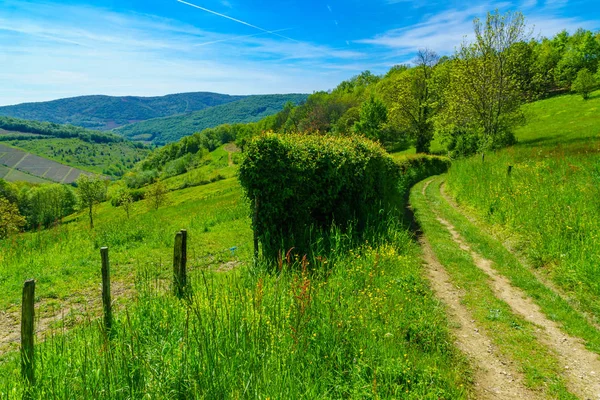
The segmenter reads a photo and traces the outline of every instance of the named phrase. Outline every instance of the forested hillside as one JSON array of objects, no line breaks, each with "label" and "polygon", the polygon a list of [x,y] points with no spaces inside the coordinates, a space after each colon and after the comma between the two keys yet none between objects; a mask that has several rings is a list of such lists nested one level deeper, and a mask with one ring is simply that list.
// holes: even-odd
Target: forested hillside
[{"label": "forested hillside", "polygon": [[[77,176],[68,177],[70,173],[68,166],[115,177],[121,176],[147,155],[149,149],[142,144],[130,142],[122,137],[109,132],[102,132],[69,125],[23,120],[7,117],[0,117],[0,142],[50,160],[55,161],[63,165],[58,165],[22,155],[23,160],[16,164],[5,157],[0,159],[0,165],[6,168],[3,177],[12,180],[24,180],[32,182],[39,181],[34,177],[48,179],[49,166],[53,165],[63,172],[50,179],[59,182],[71,183]],[[32,175],[24,176],[23,171]],[[14,169],[11,173],[7,168]],[[46,168],[41,168],[47,164]]]},{"label": "forested hillside", "polygon": [[203,92],[185,93],[154,97],[138,97],[134,96],[118,97],[97,95],[68,98],[45,102],[29,103],[0,107],[0,116],[7,116],[25,119],[75,125],[91,129],[106,130],[138,121],[196,111],[242,99],[245,96],[232,96],[222,94]]},{"label": "forested hillside", "polygon": [[258,121],[263,118],[281,111],[286,103],[290,102],[295,105],[303,103],[308,96],[304,94],[287,94],[285,95],[263,95],[249,96],[241,100],[195,112],[188,114],[150,120],[129,125],[117,129],[114,131],[132,140],[150,142],[160,145],[176,141],[184,137],[207,128],[214,127],[225,123],[229,124],[253,122]]},{"label": "forested hillside", "polygon": [[[453,57],[439,57],[431,50],[421,50],[411,65],[396,65],[381,77],[367,71],[339,84],[333,91],[313,93],[303,104],[295,106],[289,103],[277,114],[266,117],[255,123],[224,125],[208,129],[156,150],[140,165],[143,170],[161,169],[168,163],[199,151],[210,151],[224,143],[235,140],[242,149],[251,137],[265,132],[344,135],[361,135],[380,142],[391,152],[429,152],[433,150],[458,157],[500,148],[515,143],[518,139],[514,134],[533,116],[522,106],[535,100],[573,92],[585,97],[600,84],[600,72],[597,72],[600,58],[600,34],[581,29],[571,35],[564,31],[551,38],[533,40],[527,36],[522,16],[516,18],[514,40],[500,45],[482,36],[472,44],[464,45]],[[164,131],[171,131],[165,122]]]}]

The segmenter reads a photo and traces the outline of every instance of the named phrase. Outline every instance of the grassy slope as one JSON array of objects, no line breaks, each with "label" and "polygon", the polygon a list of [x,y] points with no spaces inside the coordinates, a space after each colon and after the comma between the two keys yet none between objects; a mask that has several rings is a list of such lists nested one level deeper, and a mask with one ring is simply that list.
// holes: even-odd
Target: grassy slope
[{"label": "grassy slope", "polygon": [[[135,301],[127,304],[128,312],[118,312],[112,345],[107,346],[101,331],[93,319],[38,346],[38,397],[105,398],[148,397],[277,398],[403,398],[412,399],[465,398],[469,391],[469,368],[454,350],[444,314],[422,277],[418,247],[403,230],[391,225],[387,239],[355,246],[338,236],[339,251],[315,265],[313,273],[302,273],[299,264],[277,275],[252,266],[249,211],[235,177],[211,184],[172,192],[168,205],[151,212],[139,202],[129,221],[123,211],[102,203],[96,213],[96,230],[89,232],[85,213],[68,218],[63,225],[50,230],[22,235],[0,243],[0,262],[3,266],[0,282],[0,309],[16,310],[23,280],[31,276],[37,279],[38,306],[42,315],[50,308],[99,296],[99,246],[110,246],[113,281],[136,287]],[[174,299],[168,292],[157,288],[168,287],[174,233],[181,228],[188,228],[190,277],[195,295],[189,304]],[[0,397],[21,398],[17,353],[10,353],[0,358]],[[213,153],[216,165],[227,165],[224,151]],[[176,186],[188,177],[182,176],[168,180],[168,186]],[[228,262],[242,263],[235,269],[226,273]],[[218,169],[228,176],[233,166]]]},{"label": "grassy slope", "polygon": [[163,144],[176,141],[184,137],[207,128],[227,123],[235,123],[254,122],[280,111],[288,101],[297,104],[307,99],[307,95],[301,94],[291,94],[287,95],[264,95],[250,96],[238,101],[187,114],[155,119],[125,126],[114,131],[133,140],[152,141],[156,143]]},{"label": "grassy slope", "polygon": [[[65,139],[51,138],[37,139],[32,140],[14,140],[7,143],[12,146],[55,161],[70,166],[101,174],[111,175],[118,168],[126,172],[147,155],[149,150],[136,148],[130,142],[106,143],[91,143],[78,139]],[[114,167],[112,173],[110,167]]]},{"label": "grassy slope", "polygon": [[[597,261],[600,256],[600,225],[598,221],[600,172],[600,115],[597,111],[600,104],[600,92],[596,92],[589,101],[584,101],[578,96],[570,95],[558,97],[527,105],[525,110],[529,123],[518,130],[519,145],[487,156],[485,165],[476,159],[457,161],[448,174],[448,190],[463,206],[467,207],[503,239],[508,240],[531,264],[555,283],[575,303],[583,310],[589,313],[596,322],[600,321],[600,286],[597,279],[598,273]],[[507,165],[513,165],[512,177],[507,177]]]}]

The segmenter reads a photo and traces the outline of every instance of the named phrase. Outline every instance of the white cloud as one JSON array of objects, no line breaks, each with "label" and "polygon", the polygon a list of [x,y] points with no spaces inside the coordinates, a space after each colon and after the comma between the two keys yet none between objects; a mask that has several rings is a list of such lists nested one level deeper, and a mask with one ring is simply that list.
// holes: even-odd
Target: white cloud
[{"label": "white cloud", "polygon": [[[13,104],[26,101],[38,101],[87,94],[138,95],[155,95],[191,91],[213,91],[232,94],[310,92],[332,88],[340,81],[368,67],[371,62],[363,53],[304,42],[296,42],[269,35],[248,35],[216,33],[157,16],[137,14],[119,14],[103,9],[86,6],[72,6],[55,3],[37,4],[7,0],[7,6],[0,9],[0,77],[3,86],[0,92],[0,105]],[[49,21],[48,15],[57,16]]]},{"label": "white cloud", "polygon": [[[496,9],[502,10],[515,9],[515,3],[504,1],[506,2],[485,3],[461,9],[446,9],[429,16],[419,23],[409,26],[390,30],[374,37],[356,41],[358,43],[386,48],[389,56],[405,56],[413,53],[420,48],[429,48],[441,54],[449,54],[465,40],[472,40],[473,24],[473,19],[477,17],[483,19],[488,11]],[[532,28],[535,36],[551,36],[564,29],[573,31],[581,27],[589,29],[599,28],[599,21],[592,21],[576,18],[568,18],[557,15],[559,9],[567,4],[567,0],[546,0],[544,7],[535,7],[538,0],[522,0],[519,9],[527,9],[526,20],[527,25]],[[403,0],[388,0],[388,2],[398,2]]]}]

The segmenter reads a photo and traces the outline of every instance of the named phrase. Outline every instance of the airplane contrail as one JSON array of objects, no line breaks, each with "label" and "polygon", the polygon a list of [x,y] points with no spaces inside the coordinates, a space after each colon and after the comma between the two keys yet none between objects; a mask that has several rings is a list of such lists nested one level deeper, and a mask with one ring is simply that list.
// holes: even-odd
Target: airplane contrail
[{"label": "airplane contrail", "polygon": [[271,34],[288,30],[291,30],[288,28],[284,29],[282,29],[273,31],[258,33],[256,34],[239,36],[231,38],[223,39],[212,41],[196,44],[193,46],[203,46],[213,44],[230,41],[234,41],[234,40],[247,38],[254,37],[262,35],[269,33]]},{"label": "airplane contrail", "polygon": [[275,32],[278,31],[270,31],[266,29],[257,26],[249,23],[212,10],[197,5],[183,0],[177,0],[177,2],[196,8],[201,10],[230,20],[259,30],[265,33],[273,35],[292,41],[299,43],[303,43],[298,40],[281,35]]}]

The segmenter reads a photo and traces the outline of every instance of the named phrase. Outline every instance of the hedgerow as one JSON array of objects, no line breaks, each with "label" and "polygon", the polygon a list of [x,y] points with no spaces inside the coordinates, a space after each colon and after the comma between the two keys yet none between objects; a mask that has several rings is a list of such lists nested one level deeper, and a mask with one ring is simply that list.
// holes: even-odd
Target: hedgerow
[{"label": "hedgerow", "polygon": [[261,242],[263,254],[266,258],[274,260],[281,252],[293,248],[296,255],[314,255],[315,249],[314,243],[325,236],[334,224],[344,232],[358,234],[364,233],[370,220],[379,219],[383,213],[393,212],[400,198],[399,188],[400,168],[381,146],[364,138],[355,137],[349,138],[312,135],[278,135],[267,133],[252,140],[247,147],[246,156],[240,167],[239,178],[251,203],[252,211],[256,211],[253,226]]}]

